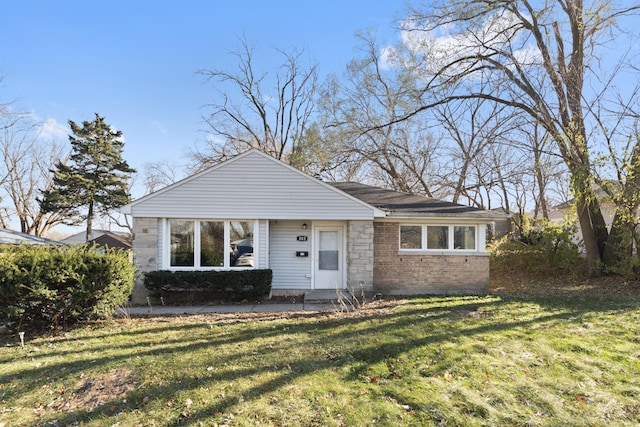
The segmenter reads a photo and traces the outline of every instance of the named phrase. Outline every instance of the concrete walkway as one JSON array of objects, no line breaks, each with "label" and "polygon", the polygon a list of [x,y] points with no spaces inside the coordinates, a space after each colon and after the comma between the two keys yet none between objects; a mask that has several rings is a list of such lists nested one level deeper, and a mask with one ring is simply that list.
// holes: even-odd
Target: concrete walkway
[{"label": "concrete walkway", "polygon": [[326,303],[266,303],[264,304],[240,304],[218,305],[194,306],[143,306],[129,307],[125,309],[118,309],[118,314],[124,316],[152,316],[175,315],[186,315],[216,313],[261,313],[276,312],[299,311],[334,311],[339,309],[338,304]]}]

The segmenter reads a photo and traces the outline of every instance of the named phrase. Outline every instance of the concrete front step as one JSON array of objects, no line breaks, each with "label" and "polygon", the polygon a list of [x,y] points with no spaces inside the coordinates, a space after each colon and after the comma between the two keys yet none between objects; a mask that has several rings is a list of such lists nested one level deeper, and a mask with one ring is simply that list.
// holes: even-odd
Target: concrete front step
[{"label": "concrete front step", "polygon": [[[319,302],[336,301],[339,299],[337,290],[333,289],[329,289],[325,290],[309,290],[305,291],[304,296],[304,303],[313,302]],[[345,298],[347,297],[346,290],[341,290],[342,297]]]}]

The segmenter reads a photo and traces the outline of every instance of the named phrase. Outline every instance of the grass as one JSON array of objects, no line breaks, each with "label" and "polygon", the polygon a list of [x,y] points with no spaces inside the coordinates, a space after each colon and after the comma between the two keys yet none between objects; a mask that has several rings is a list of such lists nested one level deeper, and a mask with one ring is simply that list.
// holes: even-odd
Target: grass
[{"label": "grass", "polygon": [[408,425],[433,426],[583,426],[638,425],[640,414],[640,292],[628,285],[618,283],[619,292],[593,292],[588,284],[560,282],[547,286],[531,285],[534,292],[524,293],[518,286],[505,289],[505,283],[495,283],[496,293],[486,297],[445,297],[400,299],[370,303],[363,309],[348,313],[302,313],[219,315],[169,318],[129,319],[91,325],[49,337],[25,337],[24,349],[16,336],[6,337],[0,348],[0,426],[30,425],[145,426],[204,425],[209,426],[288,425],[313,426]]}]

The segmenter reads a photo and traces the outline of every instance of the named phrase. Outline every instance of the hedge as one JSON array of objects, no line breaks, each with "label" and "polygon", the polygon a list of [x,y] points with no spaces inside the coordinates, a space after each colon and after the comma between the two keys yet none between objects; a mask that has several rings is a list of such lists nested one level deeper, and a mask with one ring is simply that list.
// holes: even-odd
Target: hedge
[{"label": "hedge", "polygon": [[185,303],[221,301],[237,301],[261,299],[267,297],[271,291],[272,273],[271,269],[256,269],[252,270],[226,271],[171,271],[163,270],[144,273],[144,286],[151,291],[153,297],[158,298],[163,297],[168,303]]},{"label": "hedge", "polygon": [[6,323],[10,329],[53,329],[58,327],[71,325],[81,321],[108,318],[114,314],[116,309],[126,303],[132,291],[135,277],[135,269],[126,251],[114,249],[105,250],[86,246],[41,246],[20,245],[0,247],[0,323]]}]

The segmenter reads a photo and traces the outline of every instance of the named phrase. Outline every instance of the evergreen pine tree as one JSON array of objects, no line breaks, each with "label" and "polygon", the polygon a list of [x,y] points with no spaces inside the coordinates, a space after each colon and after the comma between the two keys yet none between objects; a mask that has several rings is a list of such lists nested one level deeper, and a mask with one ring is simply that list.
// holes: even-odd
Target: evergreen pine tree
[{"label": "evergreen pine tree", "polygon": [[130,202],[130,197],[127,179],[134,171],[121,156],[124,146],[121,131],[114,131],[96,112],[94,121],[82,121],[82,128],[69,119],[72,134],[69,138],[72,148],[68,164],[58,161],[53,172],[53,184],[50,189],[41,191],[42,197],[39,201],[41,209],[45,212],[61,212],[68,218],[64,223],[68,225],[78,225],[86,220],[86,240],[91,240],[92,223],[96,214],[106,214]]}]

